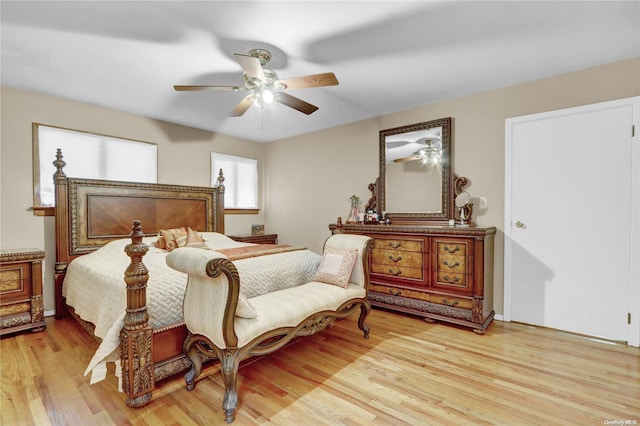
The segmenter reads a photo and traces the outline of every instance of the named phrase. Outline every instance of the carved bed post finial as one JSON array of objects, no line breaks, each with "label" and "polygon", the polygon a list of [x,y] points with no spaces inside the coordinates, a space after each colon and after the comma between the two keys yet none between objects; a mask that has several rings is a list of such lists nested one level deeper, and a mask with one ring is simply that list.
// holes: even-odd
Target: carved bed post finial
[{"label": "carved bed post finial", "polygon": [[148,271],[141,258],[148,252],[148,246],[142,242],[144,235],[140,221],[134,219],[130,236],[132,242],[125,247],[126,254],[132,259],[123,276],[127,286],[127,305],[123,328],[120,333],[123,390],[127,395],[127,407],[141,407],[151,400],[154,383],[154,369],[152,357],[152,329],[148,322],[149,318],[146,305],[146,289],[149,276]]},{"label": "carved bed post finial", "polygon": [[220,188],[221,191],[224,191],[225,188],[223,183],[225,179],[223,175],[223,172],[222,167],[219,171],[219,174],[217,180],[217,187]]},{"label": "carved bed post finial", "polygon": [[334,229],[332,234],[337,234],[344,233],[343,226],[343,222],[342,217],[338,217],[337,219],[336,228]]},{"label": "carved bed post finial", "polygon": [[55,182],[61,178],[66,178],[66,174],[64,173],[63,169],[66,165],[67,164],[63,160],[62,150],[59,148],[57,148],[56,156],[56,160],[52,163],[56,168],[56,172],[54,174],[54,182]]}]

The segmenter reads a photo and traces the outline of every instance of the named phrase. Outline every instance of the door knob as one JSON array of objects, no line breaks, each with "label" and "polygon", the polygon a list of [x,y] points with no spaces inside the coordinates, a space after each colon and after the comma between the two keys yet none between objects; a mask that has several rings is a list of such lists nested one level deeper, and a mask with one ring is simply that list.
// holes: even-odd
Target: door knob
[{"label": "door knob", "polygon": [[519,228],[525,228],[525,224],[520,221],[517,221],[515,224],[516,227]]}]

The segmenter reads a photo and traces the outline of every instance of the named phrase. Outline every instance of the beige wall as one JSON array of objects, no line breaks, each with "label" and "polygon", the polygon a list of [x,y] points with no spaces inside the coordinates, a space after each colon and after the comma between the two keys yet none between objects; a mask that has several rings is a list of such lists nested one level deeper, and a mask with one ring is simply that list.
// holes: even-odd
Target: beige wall
[{"label": "beige wall", "polygon": [[[504,148],[505,122],[506,118],[640,95],[640,58],[630,60],[452,100],[271,143],[266,146],[266,222],[269,230],[278,233],[282,243],[306,245],[314,251],[320,251],[324,240],[329,236],[328,224],[335,222],[337,216],[347,217],[349,208],[348,198],[353,194],[359,195],[365,204],[370,194],[366,186],[378,176],[378,132],[383,129],[446,117],[453,117],[454,172],[471,180],[467,189],[473,197],[487,197],[488,208],[481,212],[475,199],[476,222],[483,226],[496,226],[494,306],[498,314],[502,313],[503,297]],[[563,206],[549,206],[562,214]]]},{"label": "beige wall", "polygon": [[[6,87],[1,87],[0,178],[0,249],[33,247],[45,250],[47,255],[44,265],[44,291],[45,311],[54,310],[53,277],[55,255],[54,222],[53,217],[35,217],[30,209],[33,204],[32,173],[32,122],[150,142],[158,143],[158,178],[160,183],[210,186],[210,152],[212,151],[258,159],[261,165],[264,144],[253,142],[176,125],[127,113]],[[258,215],[227,215],[225,221],[227,233],[249,233],[251,224],[264,222],[262,213]]]},{"label": "beige wall", "polygon": [[[45,310],[53,310],[53,263],[55,254],[53,218],[34,217],[30,209],[32,202],[31,128],[33,122],[159,143],[159,182],[194,185],[210,185],[209,152],[216,151],[259,159],[263,167],[263,210],[260,215],[226,216],[227,233],[247,233],[251,223],[265,223],[267,232],[279,233],[281,243],[303,245],[319,253],[324,241],[329,235],[328,225],[339,216],[346,218],[349,210],[348,198],[355,193],[365,203],[370,194],[366,186],[378,176],[378,132],[383,129],[451,116],[453,121],[454,171],[470,179],[468,190],[474,197],[487,196],[488,208],[482,212],[475,206],[478,225],[497,226],[494,305],[498,314],[502,314],[503,294],[504,131],[505,118],[640,95],[640,58],[630,60],[422,107],[267,144],[260,144],[85,104],[3,87],[1,92],[0,187],[0,248],[34,247],[46,250],[45,275]],[[562,206],[548,206],[561,212]]]}]

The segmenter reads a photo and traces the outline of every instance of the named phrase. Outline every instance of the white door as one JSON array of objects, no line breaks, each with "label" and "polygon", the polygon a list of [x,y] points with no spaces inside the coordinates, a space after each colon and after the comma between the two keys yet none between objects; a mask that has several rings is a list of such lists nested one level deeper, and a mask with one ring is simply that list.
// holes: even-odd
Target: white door
[{"label": "white door", "polygon": [[629,313],[640,309],[632,303],[636,294],[632,282],[632,230],[640,219],[632,216],[633,190],[637,191],[638,185],[632,184],[634,155],[632,141],[634,105],[628,102],[617,101],[510,119],[506,121],[505,268],[505,319],[622,341],[629,341]]}]

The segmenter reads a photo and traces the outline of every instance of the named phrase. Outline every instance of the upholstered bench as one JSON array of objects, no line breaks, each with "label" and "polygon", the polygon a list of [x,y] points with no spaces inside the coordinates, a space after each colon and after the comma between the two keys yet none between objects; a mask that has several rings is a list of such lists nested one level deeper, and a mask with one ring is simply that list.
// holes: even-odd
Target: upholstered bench
[{"label": "upholstered bench", "polygon": [[192,390],[201,371],[203,358],[220,359],[222,376],[225,384],[225,392],[222,406],[228,423],[233,422],[238,403],[237,386],[237,375],[239,362],[246,357],[267,354],[279,349],[295,337],[315,334],[330,325],[334,319],[345,318],[360,309],[358,325],[368,339],[369,327],[364,323],[370,311],[370,304],[367,299],[369,270],[369,257],[372,241],[368,236],[337,234],[328,238],[324,245],[322,261],[312,281],[297,286],[261,294],[247,299],[240,295],[240,277],[235,264],[220,252],[187,247],[174,250],[167,257],[167,263],[170,267],[188,274],[188,282],[184,300],[184,318],[189,334],[184,344],[184,350],[193,365],[185,378],[188,390]]}]

